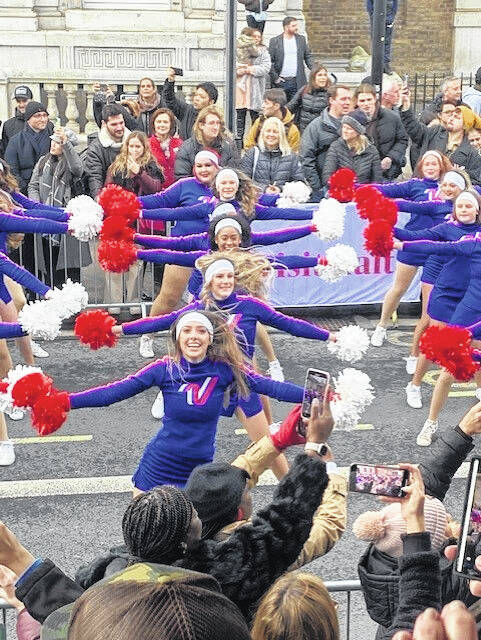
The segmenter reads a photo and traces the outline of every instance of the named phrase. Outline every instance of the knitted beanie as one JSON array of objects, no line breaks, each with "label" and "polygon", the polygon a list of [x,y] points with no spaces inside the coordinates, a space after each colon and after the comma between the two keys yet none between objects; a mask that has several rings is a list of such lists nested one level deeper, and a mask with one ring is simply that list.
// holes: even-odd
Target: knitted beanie
[{"label": "knitted beanie", "polygon": [[214,84],[210,82],[207,82],[209,81],[198,84],[197,87],[203,89],[208,95],[213,102],[214,103],[216,103],[218,98],[218,91]]},{"label": "knitted beanie", "polygon": [[[378,511],[368,511],[360,515],[353,524],[353,532],[356,537],[373,543],[377,549],[393,557],[401,557],[403,548],[401,535],[406,533],[406,525],[401,513],[401,503],[393,503]],[[431,534],[431,545],[433,550],[440,549],[446,538],[445,532],[448,519],[444,505],[438,499],[426,497],[424,506],[425,530]]]},{"label": "knitted beanie", "polygon": [[465,106],[460,106],[456,108],[461,111],[463,119],[463,129],[467,130],[472,128],[481,129],[481,117],[475,113],[469,108]]},{"label": "knitted beanie", "polygon": [[39,102],[32,101],[27,104],[24,115],[24,118],[26,122],[34,115],[38,113],[44,112],[48,114],[47,110],[45,106]]},{"label": "knitted beanie", "polygon": [[367,116],[361,111],[357,110],[343,116],[341,120],[341,124],[347,124],[358,133],[361,135],[365,133],[368,122]]}]

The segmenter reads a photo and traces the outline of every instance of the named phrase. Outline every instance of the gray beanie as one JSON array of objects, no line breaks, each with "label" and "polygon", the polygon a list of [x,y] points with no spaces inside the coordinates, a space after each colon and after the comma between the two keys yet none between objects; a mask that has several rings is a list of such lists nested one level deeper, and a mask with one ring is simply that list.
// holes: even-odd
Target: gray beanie
[{"label": "gray beanie", "polygon": [[356,111],[342,117],[341,124],[346,124],[356,131],[359,135],[365,134],[366,130],[366,126],[368,122],[367,118],[362,112]]}]

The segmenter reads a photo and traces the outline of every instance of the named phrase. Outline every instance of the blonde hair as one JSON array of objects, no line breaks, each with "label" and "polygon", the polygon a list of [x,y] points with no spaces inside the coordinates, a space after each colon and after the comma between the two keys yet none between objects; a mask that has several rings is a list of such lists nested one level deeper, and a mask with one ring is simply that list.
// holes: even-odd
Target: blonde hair
[{"label": "blonde hair", "polygon": [[15,210],[16,206],[11,197],[6,191],[0,190],[0,211],[9,213]]},{"label": "blonde hair", "polygon": [[340,640],[339,624],[334,603],[321,579],[311,574],[295,573],[288,573],[277,580],[262,599],[254,619],[251,635],[251,640],[318,640]]},{"label": "blonde hair", "polygon": [[367,137],[367,136],[360,134],[357,136],[352,141],[346,142],[347,146],[354,151],[356,155],[363,153],[371,143]]},{"label": "blonde hair", "polygon": [[151,151],[150,143],[146,134],[140,131],[134,131],[129,134],[124,142],[118,155],[110,166],[110,171],[112,175],[119,174],[124,177],[128,177],[130,173],[127,166],[127,162],[129,154],[128,150],[129,142],[135,138],[139,140],[144,147],[144,151],[141,157],[137,161],[141,168],[144,168],[148,164],[156,161]]},{"label": "blonde hair", "polygon": [[214,105],[208,105],[199,111],[192,130],[193,135],[198,142],[202,145],[208,147],[208,144],[205,140],[200,125],[205,123],[205,121],[208,115],[214,115],[218,117],[220,121],[220,127],[219,138],[223,140],[230,139],[226,129],[224,117],[221,111]]},{"label": "blonde hair", "polygon": [[258,146],[261,151],[266,151],[265,144],[263,138],[263,133],[265,128],[272,125],[276,126],[279,136],[279,148],[282,156],[286,156],[292,154],[292,150],[288,142],[284,125],[280,119],[276,117],[269,117],[263,122],[258,139]]}]

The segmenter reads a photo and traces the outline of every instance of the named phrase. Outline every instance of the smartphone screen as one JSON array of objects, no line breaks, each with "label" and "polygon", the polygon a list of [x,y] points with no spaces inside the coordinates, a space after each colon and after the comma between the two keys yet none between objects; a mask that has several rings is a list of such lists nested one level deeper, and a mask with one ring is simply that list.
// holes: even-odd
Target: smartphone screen
[{"label": "smartphone screen", "polygon": [[350,491],[392,497],[403,497],[403,493],[400,489],[408,483],[409,473],[407,470],[383,465],[353,464],[350,470],[350,483],[349,487]]},{"label": "smartphone screen", "polygon": [[330,377],[329,373],[324,371],[308,368],[305,381],[301,413],[302,417],[309,419],[311,412],[311,404],[314,398],[318,398],[321,405],[323,403]]},{"label": "smartphone screen", "polygon": [[458,542],[458,548],[456,560],[456,571],[470,578],[481,580],[481,573],[475,568],[475,559],[477,555],[481,555],[481,475],[480,468],[481,458],[473,458],[471,462],[470,472],[467,485],[461,535]]},{"label": "smartphone screen", "polygon": [[183,76],[183,69],[181,68],[172,67],[173,70],[176,76]]}]

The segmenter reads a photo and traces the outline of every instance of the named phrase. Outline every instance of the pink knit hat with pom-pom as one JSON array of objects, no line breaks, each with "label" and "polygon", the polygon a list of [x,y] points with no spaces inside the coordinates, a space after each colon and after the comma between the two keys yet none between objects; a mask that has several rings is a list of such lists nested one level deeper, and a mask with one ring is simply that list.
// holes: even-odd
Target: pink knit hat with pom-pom
[{"label": "pink knit hat with pom-pom", "polygon": [[[393,557],[398,557],[402,555],[403,546],[401,538],[402,534],[406,533],[406,525],[401,513],[401,503],[393,503],[378,511],[368,511],[360,515],[353,524],[354,535],[359,539],[373,542],[377,549]],[[426,531],[431,534],[431,543],[432,549],[438,550],[446,539],[445,531],[448,519],[444,506],[438,499],[426,497],[424,511]]]}]

